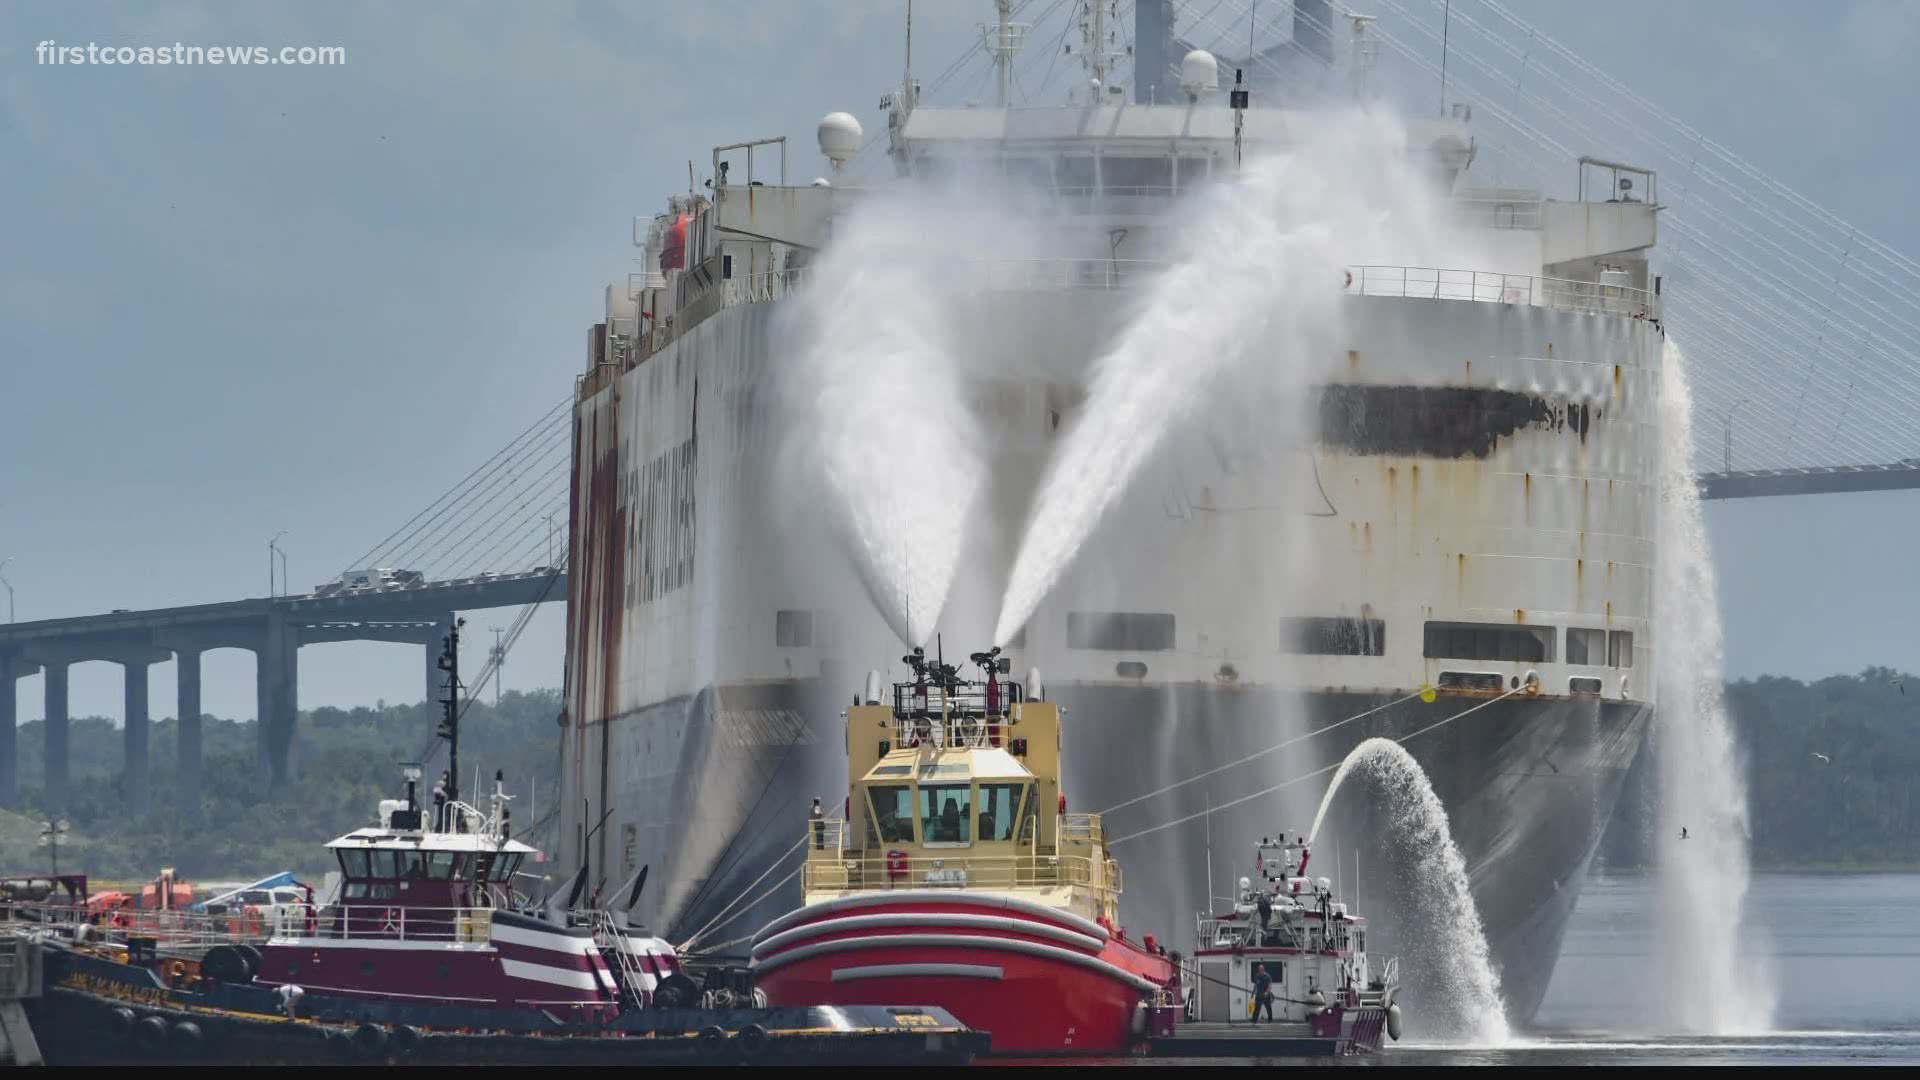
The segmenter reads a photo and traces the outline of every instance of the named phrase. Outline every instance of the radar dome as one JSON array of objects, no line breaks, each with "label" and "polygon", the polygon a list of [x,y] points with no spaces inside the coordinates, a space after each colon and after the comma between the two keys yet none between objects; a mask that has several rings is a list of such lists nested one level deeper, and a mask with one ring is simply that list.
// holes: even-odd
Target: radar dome
[{"label": "radar dome", "polygon": [[1180,85],[1192,99],[1197,99],[1200,95],[1216,91],[1218,87],[1218,62],[1211,53],[1202,49],[1195,49],[1186,54],[1181,63]]},{"label": "radar dome", "polygon": [[862,126],[856,118],[845,112],[835,112],[829,114],[820,121],[817,131],[819,149],[838,169],[858,153],[864,137]]}]

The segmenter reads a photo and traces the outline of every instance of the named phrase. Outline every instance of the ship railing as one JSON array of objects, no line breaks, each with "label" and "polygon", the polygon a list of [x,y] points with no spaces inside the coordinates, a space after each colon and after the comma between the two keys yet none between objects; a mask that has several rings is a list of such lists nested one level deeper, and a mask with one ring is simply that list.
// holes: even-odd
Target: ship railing
[{"label": "ship railing", "polygon": [[1093,857],[1041,852],[1037,855],[981,856],[954,854],[912,856],[881,851],[812,851],[803,871],[803,887],[808,890],[939,888],[1048,888],[1080,885],[1107,896],[1119,893],[1118,882],[1110,874],[1111,867],[1099,865]]},{"label": "ship railing", "polygon": [[388,906],[377,903],[337,905],[319,911],[293,905],[285,909],[272,937],[277,941],[317,940],[340,941],[416,941],[452,945],[483,945],[491,942],[492,907],[438,907]]},{"label": "ship railing", "polygon": [[1657,318],[1657,298],[1645,290],[1600,282],[1480,271],[1401,266],[1360,265],[1347,268],[1346,290],[1350,295],[1456,300],[1542,307],[1550,309],[1645,318]]},{"label": "ship railing", "polygon": [[1542,222],[1542,199],[1537,193],[1517,190],[1477,189],[1470,193],[1458,196],[1449,204],[1453,219],[1457,224],[1494,229],[1539,229]]},{"label": "ship railing", "polygon": [[271,922],[247,910],[215,915],[198,911],[121,908],[85,908],[70,904],[19,903],[0,906],[0,922],[61,937],[121,946],[139,938],[167,951],[192,953],[218,944],[263,942],[270,936]]}]

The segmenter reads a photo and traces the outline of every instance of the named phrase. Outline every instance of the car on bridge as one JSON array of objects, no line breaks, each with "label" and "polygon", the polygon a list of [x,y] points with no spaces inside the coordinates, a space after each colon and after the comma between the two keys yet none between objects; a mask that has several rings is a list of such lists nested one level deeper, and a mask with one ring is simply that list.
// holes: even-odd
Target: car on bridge
[{"label": "car on bridge", "polygon": [[425,584],[424,576],[420,571],[388,568],[347,571],[337,581],[325,583],[315,588],[315,596],[327,596],[345,593],[359,593],[397,587],[417,587]]}]

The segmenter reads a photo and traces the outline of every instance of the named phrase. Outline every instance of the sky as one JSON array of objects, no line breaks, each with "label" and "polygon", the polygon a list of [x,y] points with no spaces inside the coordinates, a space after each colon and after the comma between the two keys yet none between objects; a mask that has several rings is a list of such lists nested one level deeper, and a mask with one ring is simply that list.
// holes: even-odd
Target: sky
[{"label": "sky", "polygon": [[[296,591],[329,579],[569,393],[606,288],[636,267],[630,221],[657,212],[716,144],[787,134],[796,180],[824,171],[812,133],[822,113],[845,109],[879,132],[878,100],[901,77],[904,3],[783,0],[603,3],[142,3],[12,0],[0,6],[0,552],[21,620],[265,595],[269,540],[278,533]],[[1905,139],[1920,92],[1920,4],[1619,0],[1603,5],[1544,0],[1522,14],[1635,89],[1895,248],[1920,257],[1920,211],[1910,189],[1920,151]],[[1920,587],[1906,557],[1920,525],[1920,493],[1709,503],[1731,675],[1823,676],[1876,664],[1920,668]],[[301,707],[420,699],[418,647],[340,643],[301,650]],[[345,66],[55,66],[35,62],[41,43],[345,46]],[[974,43],[991,3],[922,1],[915,16],[916,69],[936,73]],[[505,664],[507,688],[559,685],[563,648],[558,606],[548,606]],[[203,708],[224,717],[254,714],[252,654],[222,649],[204,660]],[[120,669],[98,662],[73,669],[74,714],[120,715]],[[468,646],[482,650],[512,611],[472,613]],[[172,711],[172,665],[151,671],[153,714]],[[40,678],[17,684],[22,721],[41,715]]]}]

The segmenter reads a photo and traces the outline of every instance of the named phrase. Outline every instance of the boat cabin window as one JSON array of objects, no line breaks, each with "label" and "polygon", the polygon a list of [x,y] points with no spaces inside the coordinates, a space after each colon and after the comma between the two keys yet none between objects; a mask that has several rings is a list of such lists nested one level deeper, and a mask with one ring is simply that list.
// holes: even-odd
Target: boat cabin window
[{"label": "boat cabin window", "polygon": [[427,858],[428,875],[435,880],[449,880],[457,874],[456,866],[459,856],[452,852],[437,851],[428,853]]},{"label": "boat cabin window", "polygon": [[426,859],[424,853],[418,850],[395,852],[399,877],[411,880],[423,879],[426,875]]},{"label": "boat cabin window", "polygon": [[367,877],[369,873],[369,867],[368,852],[364,850],[340,850],[338,854],[342,869],[343,876],[350,879]]},{"label": "boat cabin window", "polygon": [[868,790],[872,815],[869,825],[869,840],[876,845],[883,843],[913,843],[913,814],[912,791],[908,785],[871,785]]},{"label": "boat cabin window", "polygon": [[926,844],[971,844],[971,786],[964,784],[922,785],[920,790],[922,838]]},{"label": "boat cabin window", "polygon": [[1167,195],[1173,188],[1172,159],[1167,156],[1145,157],[1123,157],[1104,155],[1101,161],[1102,182],[1105,193],[1111,195]]},{"label": "boat cabin window", "polygon": [[1021,789],[1025,785],[1017,783],[1002,784],[982,784],[979,791],[978,836],[981,841],[1007,841],[1013,839],[1019,816]]},{"label": "boat cabin window", "polygon": [[1016,838],[1020,843],[1028,843],[1034,840],[1034,832],[1038,825],[1036,789],[1030,785],[1026,787],[1024,802],[1018,816],[1018,832]]}]

